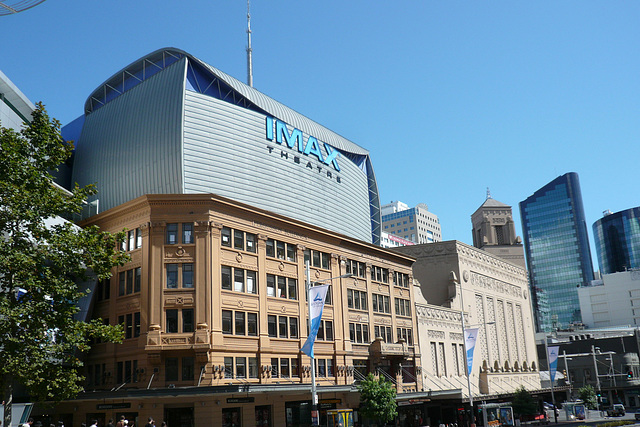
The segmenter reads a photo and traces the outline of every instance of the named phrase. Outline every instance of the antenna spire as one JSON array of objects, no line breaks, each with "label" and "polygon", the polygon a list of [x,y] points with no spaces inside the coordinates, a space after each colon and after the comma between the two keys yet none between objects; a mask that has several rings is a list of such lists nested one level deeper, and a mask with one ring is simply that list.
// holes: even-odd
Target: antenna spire
[{"label": "antenna spire", "polygon": [[253,87],[253,77],[252,54],[251,36],[250,17],[250,0],[247,0],[247,31],[248,43],[246,51],[247,53],[247,80],[248,80],[247,84],[251,87]]},{"label": "antenna spire", "polygon": [[492,198],[491,195],[489,187],[487,187],[487,190],[486,199],[490,199]]}]

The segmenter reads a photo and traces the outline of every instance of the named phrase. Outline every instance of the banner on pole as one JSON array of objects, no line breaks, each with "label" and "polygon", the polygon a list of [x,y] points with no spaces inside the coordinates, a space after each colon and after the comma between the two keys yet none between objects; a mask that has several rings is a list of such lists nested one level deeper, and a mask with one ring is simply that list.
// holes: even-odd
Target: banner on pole
[{"label": "banner on pole", "polygon": [[468,370],[467,371],[469,375],[471,375],[473,363],[473,356],[477,337],[478,333],[478,328],[470,328],[464,330],[464,339],[466,351],[467,363]]},{"label": "banner on pole", "polygon": [[552,384],[554,382],[557,369],[559,346],[549,346],[548,349],[548,357],[549,373]]},{"label": "banner on pole", "polygon": [[314,356],[313,347],[319,328],[326,297],[330,285],[318,285],[320,286],[310,287],[308,295],[308,301],[310,305],[310,328],[309,335],[302,348],[301,351],[313,359]]}]

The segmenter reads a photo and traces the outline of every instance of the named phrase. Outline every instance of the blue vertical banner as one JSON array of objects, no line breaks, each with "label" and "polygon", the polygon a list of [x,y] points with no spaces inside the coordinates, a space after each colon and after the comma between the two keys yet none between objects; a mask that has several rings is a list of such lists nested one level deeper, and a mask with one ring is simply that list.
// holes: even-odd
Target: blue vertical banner
[{"label": "blue vertical banner", "polygon": [[330,285],[319,285],[309,289],[308,299],[310,306],[310,327],[309,336],[300,350],[313,359],[314,356],[313,347],[320,325],[321,319],[326,297]]},{"label": "blue vertical banner", "polygon": [[554,381],[557,368],[558,358],[559,346],[549,346],[548,349],[548,353],[547,358],[548,356],[549,373],[552,385]]},{"label": "blue vertical banner", "polygon": [[469,376],[471,375],[473,363],[473,356],[477,337],[478,333],[478,328],[470,328],[464,330],[464,340],[466,352],[468,372]]}]

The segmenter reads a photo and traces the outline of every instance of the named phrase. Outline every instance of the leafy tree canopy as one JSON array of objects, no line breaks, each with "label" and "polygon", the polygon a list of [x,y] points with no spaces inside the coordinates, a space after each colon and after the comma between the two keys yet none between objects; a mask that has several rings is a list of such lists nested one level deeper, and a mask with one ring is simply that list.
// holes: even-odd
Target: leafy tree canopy
[{"label": "leafy tree canopy", "polygon": [[103,325],[99,320],[86,323],[73,318],[78,311],[77,302],[88,290],[78,284],[87,279],[87,268],[99,279],[110,277],[110,269],[127,261],[127,255],[116,248],[125,235],[101,232],[97,227],[80,228],[60,218],[81,211],[82,201],[96,192],[95,187],[76,188],[70,193],[52,184],[51,171],[55,170],[71,156],[73,145],[63,140],[60,134],[60,122],[49,118],[43,105],[39,103],[32,115],[32,121],[19,131],[0,127],[0,266],[0,346],[2,357],[0,368],[0,386],[7,400],[13,383],[24,385],[34,401],[58,401],[75,395],[82,390],[81,382],[79,352],[88,351],[91,337],[116,342],[122,339],[121,327]]},{"label": "leafy tree canopy", "polygon": [[387,423],[397,416],[396,390],[391,382],[387,381],[383,378],[376,378],[373,374],[369,373],[366,378],[362,381],[358,387],[360,393],[361,407],[360,412],[365,417],[383,423]]},{"label": "leafy tree canopy", "polygon": [[527,390],[524,386],[520,386],[520,387],[516,389],[515,394],[512,400],[512,407],[515,414],[522,416],[535,415],[538,411],[538,406],[535,400]]},{"label": "leafy tree canopy", "polygon": [[578,389],[578,398],[584,402],[588,409],[598,409],[597,398],[595,390],[590,384],[585,386]]}]

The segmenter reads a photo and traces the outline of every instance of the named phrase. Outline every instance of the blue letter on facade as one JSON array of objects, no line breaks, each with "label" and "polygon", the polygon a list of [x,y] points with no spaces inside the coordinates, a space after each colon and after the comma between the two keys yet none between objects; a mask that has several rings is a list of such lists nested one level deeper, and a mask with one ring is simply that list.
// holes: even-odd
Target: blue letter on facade
[{"label": "blue letter on facade", "polygon": [[289,148],[294,148],[297,142],[297,146],[298,151],[303,152],[303,139],[302,132],[295,127],[290,135],[288,131],[287,125],[279,120],[276,120],[276,142],[282,144],[283,140],[283,135],[286,142]]}]

